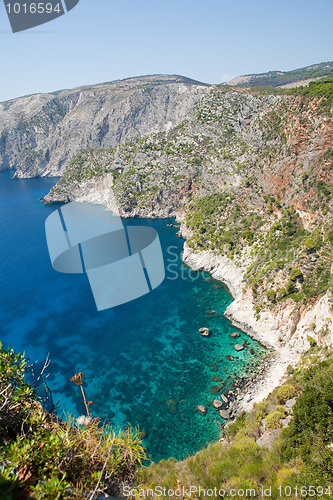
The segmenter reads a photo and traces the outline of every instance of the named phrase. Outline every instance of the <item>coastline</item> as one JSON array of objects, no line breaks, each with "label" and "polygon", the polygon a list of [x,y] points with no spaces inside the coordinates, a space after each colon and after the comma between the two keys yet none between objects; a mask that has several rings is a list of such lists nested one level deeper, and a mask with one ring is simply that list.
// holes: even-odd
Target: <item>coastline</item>
[{"label": "coastline", "polygon": [[261,310],[259,318],[254,309],[252,291],[245,288],[244,274],[250,262],[246,249],[241,259],[241,265],[237,264],[225,255],[219,255],[208,250],[197,252],[193,251],[185,241],[191,236],[191,232],[184,223],[184,211],[175,212],[164,207],[159,209],[155,207],[143,208],[125,213],[121,210],[112,193],[112,180],[108,174],[99,179],[98,184],[90,180],[73,186],[65,199],[58,200],[48,194],[43,200],[49,203],[56,201],[68,202],[66,201],[88,202],[104,205],[106,209],[121,217],[164,218],[175,217],[180,226],[178,235],[184,239],[184,244],[182,258],[184,263],[194,270],[203,270],[226,285],[234,300],[226,309],[224,316],[235,326],[267,348],[274,351],[274,356],[264,362],[265,370],[254,376],[250,385],[246,385],[246,390],[239,393],[233,406],[234,412],[250,411],[254,403],[260,402],[268,396],[275,388],[281,384],[286,376],[288,365],[296,366],[305,352],[310,348],[309,336],[322,346],[333,346],[333,314],[331,308],[331,299],[327,293],[314,303],[298,306],[290,298],[276,305],[274,311],[268,308]]},{"label": "coastline", "polygon": [[[286,379],[288,365],[296,366],[305,352],[310,348],[307,332],[311,330],[311,336],[319,343],[323,345],[333,345],[333,321],[329,298],[326,294],[312,306],[301,306],[295,311],[294,305],[290,301],[278,306],[276,311],[264,310],[258,319],[253,307],[251,292],[243,289],[245,283],[243,282],[244,270],[226,256],[220,256],[208,251],[193,252],[185,240],[182,258],[184,263],[193,269],[198,271],[202,270],[211,274],[213,278],[222,282],[229,288],[234,300],[227,308],[224,315],[232,324],[273,352],[272,356],[264,358],[263,366],[253,377],[249,379],[237,396],[232,406],[232,413],[234,417],[243,411],[250,411],[254,404],[262,401],[277,387]],[[186,228],[181,227],[179,235],[186,239]],[[328,331],[326,336],[321,338],[320,331]],[[316,331],[312,330],[316,321]]]}]

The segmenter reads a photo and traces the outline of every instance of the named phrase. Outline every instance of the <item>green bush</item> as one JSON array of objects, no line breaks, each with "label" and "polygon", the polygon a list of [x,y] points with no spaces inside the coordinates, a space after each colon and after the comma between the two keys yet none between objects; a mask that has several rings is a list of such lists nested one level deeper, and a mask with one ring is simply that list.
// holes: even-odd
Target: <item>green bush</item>
[{"label": "green bush", "polygon": [[281,420],[285,416],[283,412],[276,410],[268,415],[265,419],[265,425],[267,429],[272,430],[278,429],[282,427]]},{"label": "green bush", "polygon": [[292,281],[296,281],[296,279],[300,279],[302,277],[302,273],[300,269],[296,268],[294,268],[291,273],[290,276],[290,280]]},{"label": "green bush", "polygon": [[329,197],[331,194],[331,190],[330,188],[324,181],[320,180],[319,182],[318,180],[317,187],[318,193],[322,193],[327,197]]},{"label": "green bush", "polygon": [[[56,415],[45,412],[32,386],[26,381],[27,371],[27,362],[23,354],[17,354],[11,349],[5,350],[0,347],[0,436],[2,445],[0,451],[0,498],[14,500],[18,498],[59,499],[82,499],[88,496],[95,499],[94,491],[104,492],[116,496],[120,496],[123,483],[133,484],[139,467],[146,458],[139,433],[129,428],[117,432],[109,425],[101,423],[98,418],[92,418],[88,409],[88,416],[76,420],[70,417],[65,421],[57,419]],[[82,385],[83,374],[81,373],[71,379],[78,381]]]},{"label": "green bush", "polygon": [[[303,391],[299,397],[293,409],[293,418],[289,426],[283,433],[283,453],[286,458],[296,457],[298,452],[313,473],[312,469],[317,467],[317,474],[322,474],[322,482],[330,470],[330,479],[332,478],[333,466],[333,453],[327,449],[328,457],[325,453],[325,447],[333,442],[333,362],[329,360],[312,367],[304,376],[305,384]],[[319,454],[321,457],[318,462]]]},{"label": "green bush", "polygon": [[277,398],[280,404],[284,405],[286,401],[296,396],[296,390],[294,386],[290,384],[284,384],[278,389],[277,394]]},{"label": "green bush", "polygon": [[313,238],[311,237],[310,237],[305,240],[305,245],[308,251],[314,251],[316,248],[316,244]]},{"label": "green bush", "polygon": [[267,297],[270,301],[275,302],[276,296],[276,291],[272,289],[268,290],[265,293]]},{"label": "green bush", "polygon": [[310,344],[311,349],[312,348],[316,346],[317,345],[317,341],[312,337],[309,335],[307,335],[307,340]]},{"label": "green bush", "polygon": [[15,435],[21,430],[24,420],[28,416],[36,397],[34,389],[26,380],[26,374],[28,363],[23,353],[16,353],[9,346],[8,350],[4,349],[0,341],[0,444],[6,444]]}]

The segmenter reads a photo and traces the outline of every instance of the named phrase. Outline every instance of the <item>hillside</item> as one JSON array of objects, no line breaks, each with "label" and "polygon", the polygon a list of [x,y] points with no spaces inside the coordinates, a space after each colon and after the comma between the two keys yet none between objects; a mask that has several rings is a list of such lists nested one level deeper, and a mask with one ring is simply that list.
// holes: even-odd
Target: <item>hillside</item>
[{"label": "hillside", "polygon": [[[176,217],[184,243],[183,261],[194,269],[205,270],[228,285],[235,299],[224,313],[236,326],[275,350],[265,371],[263,367],[255,385],[252,376],[241,391],[235,380],[231,397],[223,399],[222,438],[181,463],[171,458],[137,473],[144,454],[137,440],[131,453],[132,434],[125,435],[118,446],[124,460],[119,460],[111,431],[111,455],[106,452],[104,439],[93,425],[67,430],[71,445],[65,445],[63,423],[37,422],[33,411],[28,417],[33,422],[17,444],[5,443],[2,461],[3,487],[6,494],[13,488],[59,492],[58,498],[73,498],[73,484],[85,489],[80,498],[97,485],[104,491],[118,495],[126,486],[139,488],[185,488],[194,487],[251,490],[260,498],[262,489],[273,486],[271,498],[292,498],[297,487],[298,496],[330,497],[332,493],[332,398],[333,294],[332,266],[333,244],[333,79],[312,82],[309,86],[286,91],[259,87],[207,86],[174,77],[148,77],[78,91],[76,105],[72,103],[74,91],[62,91],[59,95],[33,96],[15,100],[7,120],[21,119],[27,102],[31,102],[30,138],[44,127],[44,119],[52,103],[66,102],[68,92],[68,109],[61,120],[58,115],[47,138],[54,146],[47,165],[34,160],[17,171],[17,177],[65,173],[45,198],[46,203],[76,201],[101,203],[123,217]],[[19,139],[2,141],[9,157],[27,158],[22,148],[25,137],[23,132]],[[35,447],[28,470],[19,468],[28,446]],[[113,106],[107,117],[113,127],[101,129],[92,126]],[[95,461],[82,437],[91,433],[94,438],[88,442],[100,451]],[[14,372],[8,371],[8,354],[3,351],[2,371],[8,379]],[[212,498],[210,494],[183,493],[184,498]],[[48,458],[56,447],[57,452],[55,464]],[[49,429],[54,431],[56,443],[51,442]],[[15,419],[15,432],[23,426]],[[74,115],[78,121],[70,133]],[[127,113],[122,121],[120,115],[125,108]],[[4,399],[8,389],[4,379]],[[83,466],[78,458],[85,456]],[[100,129],[102,140],[97,140]]]},{"label": "hillside", "polygon": [[227,82],[227,85],[247,87],[263,86],[282,87],[298,85],[304,85],[313,80],[321,79],[333,76],[333,62],[329,61],[289,71],[270,71],[266,73],[258,74],[244,75],[233,79]]},{"label": "hillside", "polygon": [[[236,299],[227,309],[226,316],[245,331],[267,345],[273,346],[278,354],[277,365],[270,378],[276,384],[290,362],[297,363],[300,355],[309,348],[309,336],[323,345],[333,345],[332,282],[331,274],[333,235],[332,203],[333,133],[331,116],[333,80],[315,83],[309,87],[281,94],[216,86],[209,91],[178,126],[166,132],[132,140],[115,148],[80,153],[69,165],[64,176],[45,198],[45,202],[88,201],[102,203],[124,217],[176,217],[181,223],[181,234],[186,240],[183,259],[192,267],[207,270],[229,285]],[[267,395],[273,386],[267,386]]]},{"label": "hillside", "polygon": [[154,132],[168,130],[182,121],[191,107],[208,90],[208,86],[181,76],[156,75],[150,76],[131,78],[125,80],[55,92],[50,94],[39,94],[23,97],[0,103],[0,169],[16,169],[15,177],[56,176],[62,175],[68,162],[82,149],[112,147],[121,143],[132,137],[141,137]]}]

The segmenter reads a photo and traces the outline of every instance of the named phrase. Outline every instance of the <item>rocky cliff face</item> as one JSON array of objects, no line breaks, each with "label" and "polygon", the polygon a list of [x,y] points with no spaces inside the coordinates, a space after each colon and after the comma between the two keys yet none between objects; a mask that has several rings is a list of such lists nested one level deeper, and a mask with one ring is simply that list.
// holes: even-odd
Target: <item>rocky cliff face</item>
[{"label": "rocky cliff face", "polygon": [[199,197],[207,193],[242,187],[243,177],[239,164],[246,162],[250,165],[257,163],[257,150],[265,146],[263,123],[274,107],[281,102],[280,96],[268,95],[260,96],[244,92],[226,91],[220,87],[215,87],[204,94],[203,98],[188,110],[186,117],[180,124],[163,133],[150,135],[142,139],[134,139],[118,147],[106,150],[85,151],[78,155],[69,165],[63,177],[47,197],[46,201],[65,201],[75,199],[79,192],[83,182],[112,172],[113,178],[112,187],[116,195],[123,215],[160,216],[175,215],[182,205],[187,206],[192,196]]},{"label": "rocky cliff face", "polygon": [[[154,77],[128,80],[52,96],[33,96],[14,101],[6,112],[2,126],[8,130],[0,143],[4,166],[11,166],[24,156],[26,165],[17,170],[16,176],[58,174],[64,170],[64,175],[45,198],[45,202],[87,201],[102,204],[122,217],[176,217],[181,224],[181,234],[185,238],[184,261],[193,267],[206,270],[226,283],[236,298],[225,313],[231,321],[277,352],[278,363],[271,368],[269,383],[265,385],[267,392],[279,381],[289,363],[296,363],[303,352],[314,342],[325,348],[333,345],[332,257],[333,253],[333,129],[332,121],[333,81],[317,83],[298,93],[215,86],[210,88],[178,77]],[[27,147],[27,141],[35,145],[33,154]]]},{"label": "rocky cliff face", "polygon": [[182,121],[189,111],[209,90],[209,86],[180,76],[155,75],[157,76],[141,77],[47,94],[38,94],[0,103],[0,169],[16,169],[15,177],[54,176],[62,175],[66,167],[75,155],[84,149],[113,147],[132,137],[143,137],[153,132],[166,131],[172,128]]},{"label": "rocky cliff face", "polygon": [[169,130],[138,139],[132,139],[117,147],[80,153],[69,165],[64,175],[46,198],[47,202],[72,200],[100,202],[121,216],[165,217],[174,215],[182,223],[181,233],[185,238],[184,261],[193,267],[206,270],[226,283],[236,298],[225,313],[232,322],[277,352],[277,361],[271,370],[270,383],[265,385],[268,392],[279,381],[288,364],[296,363],[314,341],[323,347],[333,345],[332,281],[333,227],[333,138],[331,89],[333,81],[322,95],[320,85],[312,87],[313,96],[227,88],[218,85],[210,89],[188,112],[185,120]]}]

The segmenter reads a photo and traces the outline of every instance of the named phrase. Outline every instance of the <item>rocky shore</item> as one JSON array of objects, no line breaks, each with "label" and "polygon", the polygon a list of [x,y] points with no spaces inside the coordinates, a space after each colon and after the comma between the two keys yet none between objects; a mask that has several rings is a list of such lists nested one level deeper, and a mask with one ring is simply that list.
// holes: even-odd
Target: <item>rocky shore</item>
[{"label": "rocky shore", "polygon": [[[230,418],[244,410],[248,411],[253,407],[254,403],[258,403],[267,397],[275,388],[281,384],[286,375],[288,365],[296,366],[304,352],[310,348],[310,340],[314,339],[320,345],[333,346],[333,320],[328,293],[319,300],[306,306],[302,305],[295,310],[295,304],[289,301],[277,306],[274,311],[268,309],[261,312],[260,317],[256,316],[250,290],[245,289],[245,284],[243,280],[244,270],[228,257],[215,254],[208,251],[194,252],[185,241],[183,255],[183,262],[195,270],[203,270],[210,273],[214,278],[226,284],[235,300],[227,307],[224,315],[237,327],[266,347],[272,350],[272,355],[265,358],[262,367],[242,384],[236,392],[237,396],[233,400],[229,407]],[[180,236],[186,236],[186,228],[180,231]]]},{"label": "rocky shore", "polygon": [[[296,366],[304,352],[310,348],[310,338],[323,346],[333,346],[333,317],[328,292],[316,302],[312,301],[307,305],[298,306],[289,298],[273,308],[261,310],[259,315],[255,312],[251,290],[245,286],[244,274],[249,263],[249,259],[245,249],[240,262],[236,262],[226,256],[209,251],[194,252],[185,240],[182,258],[185,264],[195,270],[203,270],[210,273],[212,277],[224,283],[228,288],[234,299],[223,314],[232,324],[269,349],[274,350],[274,355],[265,360],[262,368],[238,388],[237,396],[233,401],[229,414],[234,415],[243,410],[250,410],[254,403],[262,401],[282,382],[286,374],[288,365]],[[128,212],[122,211],[113,194],[111,174],[106,174],[100,178],[78,182],[66,195],[55,198],[52,192],[44,198],[45,203],[73,201],[101,204],[116,215],[126,217],[163,218],[176,216],[177,223],[181,223],[178,235],[186,240],[191,237],[191,232],[184,223],[184,213],[156,204],[154,208],[144,207]]]}]

